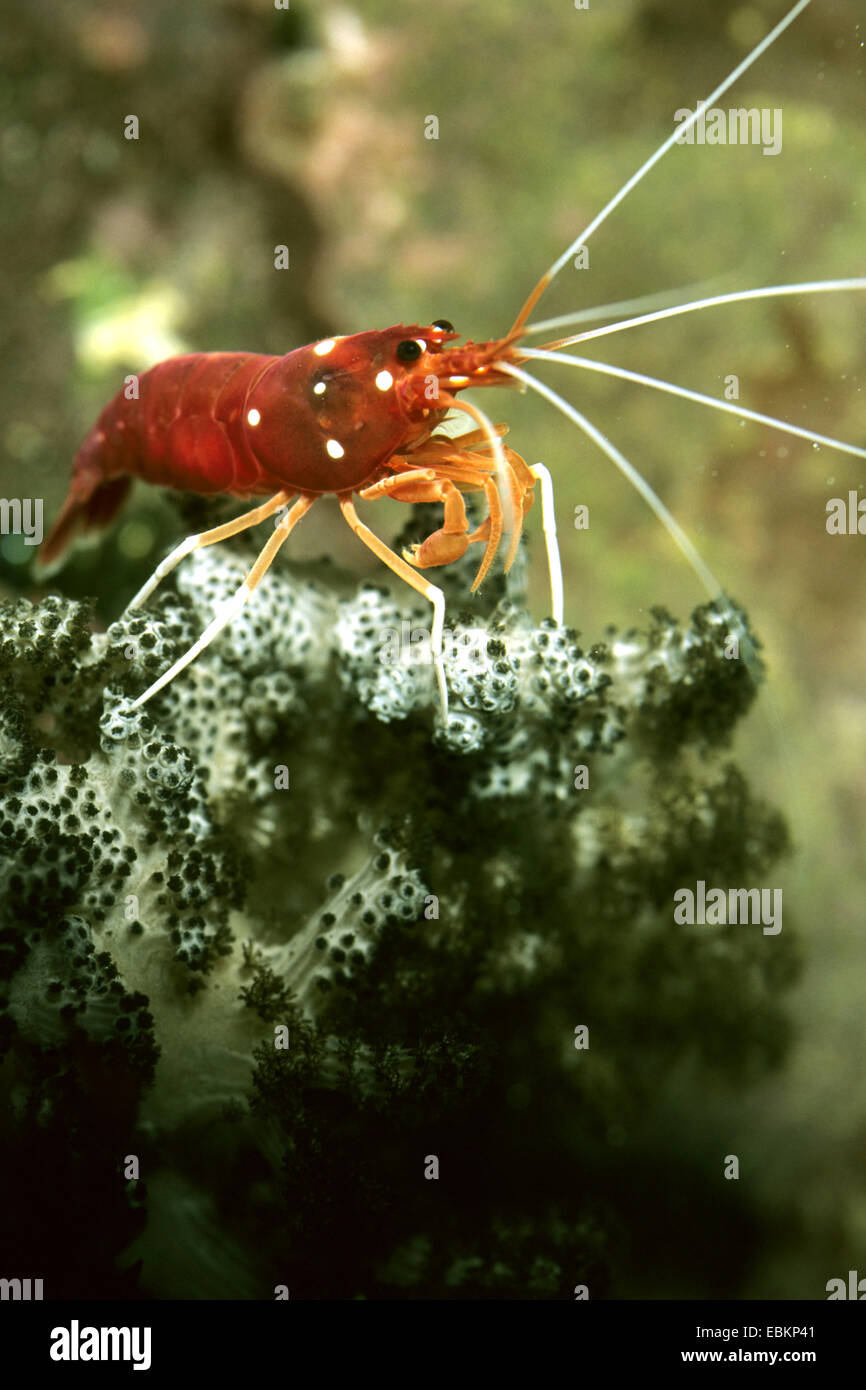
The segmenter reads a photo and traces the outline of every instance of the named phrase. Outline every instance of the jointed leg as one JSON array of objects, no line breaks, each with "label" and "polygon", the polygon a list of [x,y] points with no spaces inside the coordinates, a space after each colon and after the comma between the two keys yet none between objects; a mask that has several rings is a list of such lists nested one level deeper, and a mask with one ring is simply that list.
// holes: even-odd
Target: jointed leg
[{"label": "jointed leg", "polygon": [[427,469],[416,468],[389,475],[359,492],[359,496],[365,500],[373,500],[385,496],[391,496],[394,489],[417,483],[429,483],[436,480],[436,473],[434,469]]},{"label": "jointed leg", "polygon": [[562,624],[564,609],[562,569],[557,537],[553,487],[551,475],[545,465],[539,463],[530,467],[530,472],[540,481],[541,489],[542,524],[546,547],[551,595],[551,615],[557,624]]},{"label": "jointed leg", "polygon": [[512,523],[508,549],[505,558],[503,567],[506,574],[511,569],[517,554],[522,533],[525,509],[523,503],[525,490],[521,485],[509,462],[507,478]]},{"label": "jointed leg", "polygon": [[183,541],[159,563],[153,574],[128,604],[127,612],[141,607],[164,578],[189,554],[195,550],[221,541],[258,524],[276,512],[287,502],[289,494],[280,492],[263,504],[233,520],[202,533],[189,536]]},{"label": "jointed leg", "polygon": [[487,540],[487,546],[478,571],[471,587],[471,592],[475,592],[484,580],[501,541],[503,530],[503,521],[500,497],[493,478],[488,477],[485,483],[485,492],[488,504],[488,517],[482,524],[469,538],[470,543],[476,540]]},{"label": "jointed leg", "polygon": [[278,552],[297,522],[310,508],[316,499],[311,497],[300,497],[276,528],[243,582],[233,596],[222,605],[221,609],[192,647],[180,658],[141,695],[134,702],[132,708],[139,708],[191,663],[229,623],[251,597]]},{"label": "jointed leg", "polygon": [[381,497],[393,497],[404,502],[403,489],[411,489],[415,484],[446,483],[467,484],[467,490],[480,491],[490,470],[481,470],[468,464],[462,466],[440,463],[434,468],[417,467],[389,475],[360,491],[358,495],[364,500],[374,500]]},{"label": "jointed leg", "polygon": [[433,608],[433,619],[431,627],[431,646],[442,712],[443,720],[448,721],[448,695],[445,677],[443,654],[443,638],[445,607],[444,595],[439,588],[429,583],[393,551],[360,520],[350,497],[340,497],[340,505],[344,518],[361,541],[390,569],[431,603]]},{"label": "jointed leg", "polygon": [[[501,438],[501,427],[494,425],[484,412],[470,402],[451,396],[444,395],[440,398],[442,405],[456,410],[473,418],[480,426],[490,448],[501,490],[509,478],[510,471],[506,454]],[[513,504],[513,493],[509,493],[505,498],[505,526],[511,531],[514,527],[516,520],[522,519],[522,509],[518,508],[515,514]]]},{"label": "jointed leg", "polygon": [[[454,467],[449,469],[448,479],[436,478],[435,470],[425,469],[410,470],[393,475],[363,490],[360,494],[366,501],[385,496],[405,502],[443,502],[445,509],[444,526],[405,555],[410,562],[422,568],[448,563],[461,557],[470,543],[487,541],[486,551],[471,589],[474,593],[485,577],[500,542],[502,531],[502,512],[498,493],[492,476],[480,475],[475,469]],[[468,525],[462,498],[454,485],[461,482],[468,483],[473,491],[483,487],[488,501],[489,515],[472,534],[467,535]]]},{"label": "jointed leg", "polygon": [[[474,593],[484,580],[501,541],[504,527],[502,505],[490,462],[467,456],[463,464],[441,462],[437,469],[415,468],[391,475],[363,490],[359,495],[367,501],[386,496],[405,502],[442,502],[445,509],[444,526],[411,551],[404,552],[406,559],[421,569],[447,563],[461,557],[470,543],[486,542],[486,549],[471,589]],[[522,520],[526,507],[523,500],[535,484],[530,471],[519,457],[508,450],[506,460],[510,502],[519,520],[512,538],[505,570],[511,567],[522,527]],[[465,534],[468,530],[464,504],[458,490],[462,483],[465,490],[484,490],[488,504],[488,517],[470,534]],[[522,471],[524,478],[517,477],[517,465]],[[461,436],[457,442],[462,444],[468,436]],[[462,451],[457,451],[453,456],[459,460]],[[423,454],[429,452],[429,445],[424,445]]]},{"label": "jointed leg", "polygon": [[[491,434],[501,439],[509,432],[509,426],[504,423],[492,425],[491,431],[480,429],[453,436],[434,434],[402,453],[403,460],[420,459],[435,466],[445,463],[469,464],[471,455],[471,465],[476,468],[480,462],[487,469],[494,467],[491,458],[487,457],[492,451]],[[455,401],[455,409],[460,405]]]},{"label": "jointed leg", "polygon": [[421,569],[450,563],[462,557],[469,543],[468,524],[463,497],[451,478],[437,478],[433,470],[418,470],[396,474],[383,480],[359,493],[365,501],[384,496],[406,503],[442,503],[444,508],[444,525],[420,543],[412,546],[404,551],[404,559]]}]

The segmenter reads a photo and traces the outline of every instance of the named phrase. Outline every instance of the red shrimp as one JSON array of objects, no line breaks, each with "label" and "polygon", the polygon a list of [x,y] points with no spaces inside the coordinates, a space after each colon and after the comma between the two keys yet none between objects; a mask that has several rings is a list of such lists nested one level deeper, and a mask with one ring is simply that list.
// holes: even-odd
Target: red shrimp
[{"label": "red shrimp", "polygon": [[[249,353],[192,354],[163,361],[139,377],[132,377],[106,407],[77,452],[69,494],[59,517],[39,556],[43,565],[54,563],[77,530],[103,527],[122,503],[133,477],[180,490],[245,497],[282,491],[309,496],[358,492],[386,477],[388,463],[399,451],[414,452],[413,465],[419,467],[420,449],[453,402],[453,393],[470,383],[504,384],[505,378],[490,368],[503,343],[472,345],[445,352],[442,345],[457,336],[443,320],[429,327],[409,326],[325,340],[278,357]],[[440,564],[462,552],[455,539]],[[440,386],[448,387],[447,403],[440,399]]]},{"label": "red shrimp", "polygon": [[[512,564],[536,481],[540,481],[554,620],[563,621],[562,589],[550,477],[541,464],[531,468],[500,440],[508,430],[456,395],[469,386],[531,387],[582,429],[644,496],[749,650],[748,636],[711,571],[650,485],[614,445],[572,405],[522,369],[529,359],[562,363],[638,382],[866,459],[866,450],[736,405],[608,364],[567,355],[556,349],[662,318],[741,300],[866,288],[864,278],[764,287],[668,307],[562,338],[537,350],[517,345],[528,335],[594,317],[609,319],[633,306],[613,305],[530,325],[530,316],[546,287],[648,172],[811,2],[798,0],[788,14],[633,174],[536,284],[507,334],[502,338],[450,347],[457,335],[447,320],[331,338],[277,357],[246,353],[193,354],[169,360],[132,379],[107,406],[77,453],[69,495],[39,558],[46,564],[58,559],[76,531],[105,526],[123,502],[133,477],[204,494],[226,493],[241,497],[265,496],[269,499],[232,521],[185,540],[165,558],[129,606],[138,608],[184,556],[286,510],[243,583],[190,650],[134,702],[139,707],[188,665],[248,601],[295,524],[321,495],[334,493],[351,529],[388,567],[433,604],[431,643],[443,715],[447,718],[447,687],[442,652],[445,596],[418,571],[454,562],[475,542],[485,546],[472,590],[482,582],[507,530],[510,534],[504,568]],[[364,500],[387,496],[406,503],[437,502],[443,505],[443,526],[400,558],[359,519],[352,500],[356,493]],[[467,413],[480,428],[456,438],[436,432],[451,409]],[[463,494],[483,491],[488,515],[470,531]]]},{"label": "red shrimp", "polygon": [[[486,544],[473,589],[481,583],[501,542],[506,517],[513,522],[505,568],[512,564],[537,478],[520,457],[499,442],[506,426],[494,426],[473,406],[456,402],[456,393],[469,385],[515,385],[494,363],[516,357],[507,339],[448,348],[457,335],[446,320],[427,326],[404,326],[327,339],[278,357],[247,353],[193,354],[167,360],[127,382],[102,413],[77,453],[68,497],[39,557],[43,565],[54,563],[76,531],[104,527],[122,504],[133,478],[202,494],[265,495],[269,500],[236,520],[186,540],[170,554],[129,606],[138,607],[175,564],[193,549],[216,542],[260,522],[297,499],[279,524],[232,605],[208,631],[209,641],[251,595],[297,520],[324,494],[336,494],[346,520],[362,541],[434,606],[433,652],[440,656],[444,606],[441,592],[416,572],[457,560],[473,542]],[[351,497],[355,492],[365,498],[388,496],[404,502],[442,502],[444,525],[401,559],[358,519]],[[455,439],[433,432],[455,406],[480,422],[481,428]],[[489,515],[471,532],[462,494],[484,491]],[[142,703],[176,673],[174,668],[136,702]],[[439,674],[444,708],[447,687]]]}]

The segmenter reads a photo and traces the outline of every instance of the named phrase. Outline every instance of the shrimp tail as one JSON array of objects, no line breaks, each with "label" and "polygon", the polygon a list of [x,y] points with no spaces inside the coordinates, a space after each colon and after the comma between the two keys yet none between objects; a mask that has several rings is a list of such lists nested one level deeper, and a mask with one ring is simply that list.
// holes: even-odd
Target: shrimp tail
[{"label": "shrimp tail", "polygon": [[48,536],[40,548],[38,556],[38,568],[42,574],[56,567],[72,541],[79,535],[100,531],[107,527],[125,501],[132,485],[130,476],[118,476],[108,479],[100,472],[83,469],[74,475],[66,498],[60,513]]}]

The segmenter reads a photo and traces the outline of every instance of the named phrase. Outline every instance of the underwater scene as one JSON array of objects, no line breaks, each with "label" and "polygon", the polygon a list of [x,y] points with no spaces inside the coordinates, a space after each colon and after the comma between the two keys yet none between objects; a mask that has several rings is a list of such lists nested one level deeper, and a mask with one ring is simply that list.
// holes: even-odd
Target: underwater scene
[{"label": "underwater scene", "polygon": [[864,814],[866,459],[866,16],[857,0],[534,0],[134,0],[4,1],[0,219],[0,1276],[4,1300],[801,1301],[866,1297]]}]

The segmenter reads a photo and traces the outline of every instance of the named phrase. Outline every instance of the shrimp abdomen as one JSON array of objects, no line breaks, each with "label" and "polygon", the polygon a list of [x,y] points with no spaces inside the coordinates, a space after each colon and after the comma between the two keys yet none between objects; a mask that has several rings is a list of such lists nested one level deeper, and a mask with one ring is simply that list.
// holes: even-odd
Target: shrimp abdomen
[{"label": "shrimp abdomen", "polygon": [[268,355],[247,353],[186,354],[160,363],[138,377],[132,376],[106,406],[76,453],[69,491],[60,514],[38,555],[41,567],[57,561],[77,534],[103,529],[110,522],[126,498],[134,477],[159,485],[202,494],[255,495],[273,491],[273,485],[248,447],[243,417],[244,404],[251,384],[274,359]]}]

